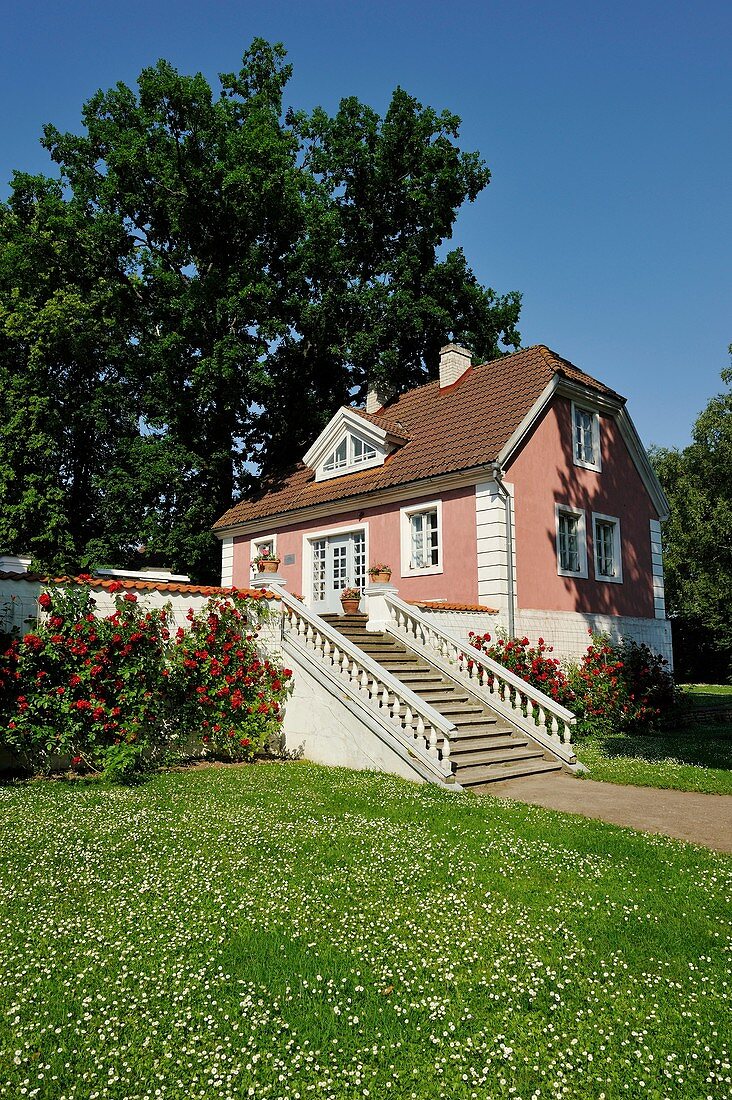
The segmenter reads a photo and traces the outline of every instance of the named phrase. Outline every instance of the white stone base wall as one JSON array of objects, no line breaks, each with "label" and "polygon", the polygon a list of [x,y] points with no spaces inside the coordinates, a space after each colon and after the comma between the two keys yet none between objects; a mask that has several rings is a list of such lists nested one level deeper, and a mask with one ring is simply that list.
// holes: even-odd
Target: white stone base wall
[{"label": "white stone base wall", "polygon": [[398,752],[366,725],[345,703],[346,696],[327,690],[292,653],[284,653],[284,660],[293,673],[293,693],[286,702],[283,725],[285,747],[288,752],[317,763],[392,774],[418,782],[424,782],[424,778],[410,762],[407,751]]},{"label": "white stone base wall", "polygon": [[532,610],[518,610],[515,627],[517,636],[527,636],[533,645],[540,636],[554,648],[554,652],[560,659],[573,660],[582,656],[590,643],[590,633],[606,633],[615,641],[627,639],[646,644],[666,659],[673,669],[673,657],[670,624],[667,620],[618,616],[602,614]]},{"label": "white stone base wall", "polygon": [[427,606],[420,606],[419,611],[437,627],[461,640],[466,640],[471,632],[482,635],[489,632],[494,637],[498,623],[497,615],[489,612],[448,611],[431,609]]},{"label": "white stone base wall", "polygon": [[[71,587],[69,582],[56,583],[52,581],[43,583],[37,579],[0,577],[0,632],[18,631],[22,636],[42,614],[37,601],[42,591],[53,592],[54,588]],[[186,629],[191,625],[186,617],[190,608],[197,614],[206,604],[210,596],[191,585],[193,590],[176,591],[129,587],[125,589],[137,595],[140,606],[149,610],[169,606],[174,626]],[[92,586],[91,591],[95,604],[95,613],[100,617],[106,617],[115,611],[114,595],[104,588]]]}]

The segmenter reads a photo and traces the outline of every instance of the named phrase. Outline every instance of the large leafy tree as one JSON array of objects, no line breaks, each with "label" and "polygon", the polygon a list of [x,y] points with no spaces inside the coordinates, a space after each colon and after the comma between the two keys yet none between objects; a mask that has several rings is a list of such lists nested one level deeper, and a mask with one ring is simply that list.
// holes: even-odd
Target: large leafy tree
[{"label": "large leafy tree", "polygon": [[[76,562],[102,553],[119,561],[140,541],[151,555],[201,576],[216,576],[215,544],[208,529],[236,496],[295,460],[340,403],[363,396],[369,380],[400,390],[426,379],[437,369],[438,346],[450,337],[468,341],[479,356],[490,357],[518,343],[519,295],[499,296],[478,284],[461,250],[443,251],[461,204],[474,199],[489,181],[489,172],[477,154],[459,151],[457,117],[427,108],[398,88],[383,119],[353,98],[344,100],[336,114],[284,111],[284,93],[290,74],[283,48],[255,39],[238,73],[221,75],[218,94],[201,75],[185,76],[163,61],[141,73],[135,90],[120,84],[87,102],[80,136],[45,128],[44,142],[58,167],[62,184],[47,184],[60,216],[100,245],[89,270],[93,294],[81,278],[84,309],[56,321],[59,339],[74,314],[75,331],[85,339],[89,392],[100,404],[94,431],[104,440],[93,476],[79,483],[73,470],[59,505],[59,534],[33,544],[45,560]],[[54,370],[38,346],[33,366],[24,351],[18,360],[19,386],[35,393],[34,370]],[[67,269],[59,293],[78,284],[78,249],[62,234],[59,249]],[[108,395],[113,392],[123,412],[118,437],[105,430]],[[64,509],[73,488],[79,515],[73,526]],[[17,512],[14,545],[30,537]],[[48,439],[61,428],[48,423]]]},{"label": "large leafy tree", "polygon": [[675,639],[679,669],[684,676],[705,681],[718,677],[732,677],[732,464],[732,368],[721,374],[728,390],[712,398],[694,425],[692,442],[686,449],[656,449],[652,456],[655,468],[670,502],[670,516],[664,528],[665,565],[668,607],[675,627]]},{"label": "large leafy tree", "polygon": [[9,203],[0,208],[0,545],[7,549],[30,550],[36,559],[56,571],[117,557],[130,551],[129,542],[143,518],[132,485],[131,450],[140,438],[128,377],[131,356],[126,244],[116,220],[90,216],[82,203],[65,197],[59,181],[17,174]]}]

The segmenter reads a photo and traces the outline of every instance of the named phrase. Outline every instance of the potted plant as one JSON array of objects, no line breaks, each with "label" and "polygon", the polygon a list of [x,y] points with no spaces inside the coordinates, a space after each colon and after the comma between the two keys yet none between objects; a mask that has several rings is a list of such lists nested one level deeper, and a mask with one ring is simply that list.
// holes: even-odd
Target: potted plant
[{"label": "potted plant", "polygon": [[372,582],[378,584],[388,584],[390,581],[392,570],[388,564],[377,563],[370,566],[368,572]]},{"label": "potted plant", "polygon": [[259,573],[276,573],[280,563],[280,558],[275,555],[271,549],[265,546],[252,560],[254,565],[256,566]]},{"label": "potted plant", "polygon": [[340,597],[344,614],[356,614],[359,609],[361,597],[361,589],[348,587],[342,590]]}]

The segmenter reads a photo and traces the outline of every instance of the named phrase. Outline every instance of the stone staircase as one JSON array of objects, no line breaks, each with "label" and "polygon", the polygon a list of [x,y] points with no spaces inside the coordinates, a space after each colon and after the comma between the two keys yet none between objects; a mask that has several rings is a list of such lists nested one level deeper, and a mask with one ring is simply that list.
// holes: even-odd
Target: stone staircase
[{"label": "stone staircase", "polygon": [[366,630],[366,616],[362,614],[341,615],[328,613],[321,618],[369,656],[457,727],[457,735],[450,741],[450,756],[456,781],[466,788],[490,782],[559,771],[563,765],[532,740],[512,727],[487,705],[447,678],[426,660],[409,649],[399,640],[386,633],[371,633]]}]

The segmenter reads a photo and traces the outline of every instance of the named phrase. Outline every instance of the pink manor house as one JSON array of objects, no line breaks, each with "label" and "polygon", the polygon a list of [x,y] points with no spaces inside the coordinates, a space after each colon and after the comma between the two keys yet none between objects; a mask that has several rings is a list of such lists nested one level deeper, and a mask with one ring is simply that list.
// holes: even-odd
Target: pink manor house
[{"label": "pink manor house", "polygon": [[668,506],[621,396],[541,344],[477,366],[466,349],[451,343],[441,351],[439,379],[393,398],[370,391],[365,409],[341,407],[297,465],[264,487],[258,496],[240,501],[219,520],[214,530],[222,542],[222,585],[249,586],[256,571],[252,559],[266,548],[281,560],[277,578],[316,615],[338,613],[343,587],[367,588],[369,564],[388,563],[401,600],[419,607],[455,637],[486,630],[546,639],[560,656],[576,656],[586,648],[589,630],[635,638],[671,658],[670,628],[665,615],[660,525]]}]

